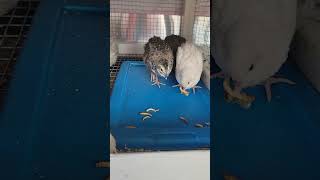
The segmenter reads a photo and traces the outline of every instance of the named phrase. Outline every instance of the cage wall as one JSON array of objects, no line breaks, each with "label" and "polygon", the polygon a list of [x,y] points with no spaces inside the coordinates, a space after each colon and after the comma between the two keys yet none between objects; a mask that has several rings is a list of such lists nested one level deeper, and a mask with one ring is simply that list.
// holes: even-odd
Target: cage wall
[{"label": "cage wall", "polygon": [[195,17],[193,27],[193,42],[198,45],[205,45],[210,47],[210,1],[208,0],[197,0],[196,3],[195,13]]},{"label": "cage wall", "polygon": [[110,0],[110,7],[111,8],[110,15],[110,20],[111,26],[110,32],[111,36],[121,41],[126,42],[139,42],[143,43],[147,42],[150,37],[154,35],[164,38],[168,35],[173,34],[180,34],[181,24],[182,21],[181,18],[183,14],[183,0],[167,0],[163,1],[151,0],[130,0],[126,1],[122,0]]}]

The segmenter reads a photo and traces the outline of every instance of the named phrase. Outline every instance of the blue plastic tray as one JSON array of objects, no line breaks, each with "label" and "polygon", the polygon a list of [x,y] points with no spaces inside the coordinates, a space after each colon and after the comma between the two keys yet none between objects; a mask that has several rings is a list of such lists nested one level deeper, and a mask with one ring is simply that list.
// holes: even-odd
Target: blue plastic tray
[{"label": "blue plastic tray", "polygon": [[[143,62],[125,61],[122,64],[115,83],[111,98],[110,106],[111,120],[110,124],[111,130],[117,140],[117,144],[120,149],[125,148],[133,148],[153,150],[168,150],[191,149],[210,147],[210,127],[200,128],[193,127],[197,123],[204,123],[210,121],[210,97],[209,90],[205,88],[204,84],[200,82],[201,89],[197,89],[195,94],[191,93],[187,97],[181,94],[178,88],[171,87],[177,83],[173,74],[169,76],[168,80],[160,79],[165,85],[160,88],[151,85],[150,78],[150,74],[147,70]],[[151,107],[160,109],[160,111],[153,114],[152,118],[142,122],[140,113]],[[189,125],[184,124],[178,117],[183,116],[189,121]],[[132,125],[138,127],[134,129],[126,128],[127,125]]]},{"label": "blue plastic tray", "polygon": [[213,178],[217,180],[223,180],[223,173],[227,172],[237,176],[241,179],[248,180],[282,180],[286,179],[295,180],[309,179],[316,180],[320,179],[319,169],[320,155],[320,95],[311,85],[293,63],[286,63],[278,74],[296,82],[296,85],[278,84],[272,86],[272,100],[269,104],[266,99],[265,92],[263,86],[248,89],[248,93],[256,96],[256,100],[253,104],[251,108],[247,110],[239,107],[239,105],[226,103],[223,93],[222,80],[213,80],[213,111],[215,120],[213,124],[214,129],[213,134],[214,147],[213,156],[213,168],[214,166]]},{"label": "blue plastic tray", "polygon": [[12,80],[5,108],[0,119],[0,180],[7,180],[23,179],[27,180],[42,179],[97,179],[103,179],[108,174],[108,170],[94,167],[97,161],[107,159],[109,153],[108,144],[109,133],[105,133],[106,129],[108,109],[107,99],[109,98],[107,91],[108,68],[107,33],[109,29],[109,23],[106,17],[107,13],[105,1],[88,0],[84,1],[52,0],[42,0],[33,21],[33,25],[15,69],[15,74]]}]

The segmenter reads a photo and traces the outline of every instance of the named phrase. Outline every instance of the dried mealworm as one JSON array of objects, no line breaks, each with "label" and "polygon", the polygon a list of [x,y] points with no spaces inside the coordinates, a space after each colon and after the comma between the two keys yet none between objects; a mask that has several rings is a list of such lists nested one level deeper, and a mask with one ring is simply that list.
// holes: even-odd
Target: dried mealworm
[{"label": "dried mealworm", "polygon": [[203,128],[204,126],[201,124],[195,124],[195,127],[199,128]]},{"label": "dried mealworm", "polygon": [[187,125],[189,124],[188,120],[181,116],[179,117],[181,121]]},{"label": "dried mealworm", "polygon": [[142,120],[143,121],[145,121],[147,119],[152,118],[149,116],[144,116]]},{"label": "dried mealworm", "polygon": [[158,112],[159,110],[160,109],[149,108],[145,111],[147,112],[151,112],[150,111],[154,112]]},{"label": "dried mealworm", "polygon": [[130,125],[125,127],[131,129],[136,128],[136,126],[135,126]]},{"label": "dried mealworm", "polygon": [[138,114],[145,116],[152,116],[150,113],[146,112],[141,112]]},{"label": "dried mealworm", "polygon": [[190,95],[189,94],[189,92],[184,89],[182,89],[181,85],[180,88],[181,94],[182,94],[186,96]]}]

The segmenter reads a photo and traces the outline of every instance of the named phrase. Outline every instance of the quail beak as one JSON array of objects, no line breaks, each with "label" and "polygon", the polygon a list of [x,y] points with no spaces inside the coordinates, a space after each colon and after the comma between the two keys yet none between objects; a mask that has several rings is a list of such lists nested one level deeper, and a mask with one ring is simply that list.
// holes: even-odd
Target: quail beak
[{"label": "quail beak", "polygon": [[180,90],[181,94],[185,95],[186,96],[190,95],[189,94],[188,90],[187,92],[186,89],[181,86],[180,85]]}]

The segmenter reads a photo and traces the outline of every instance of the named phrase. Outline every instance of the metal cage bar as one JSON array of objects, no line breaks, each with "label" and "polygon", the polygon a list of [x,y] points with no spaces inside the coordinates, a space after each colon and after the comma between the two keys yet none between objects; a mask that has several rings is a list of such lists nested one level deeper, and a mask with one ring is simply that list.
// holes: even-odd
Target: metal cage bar
[{"label": "metal cage bar", "polygon": [[13,66],[15,65],[17,57],[21,49],[22,49],[23,43],[30,28],[33,16],[39,3],[40,2],[34,1],[19,1],[16,7],[14,8],[8,13],[4,15],[0,16],[0,96],[2,97],[7,94],[8,88],[8,81],[12,78],[12,74]]}]

